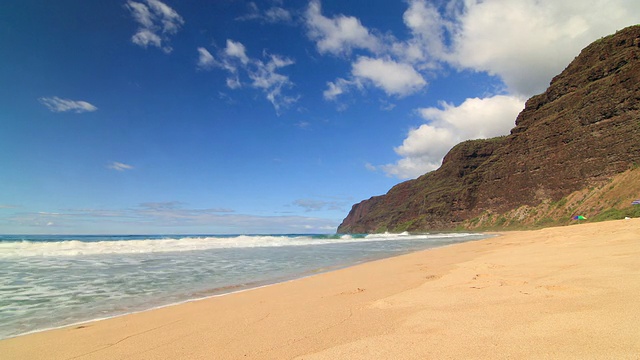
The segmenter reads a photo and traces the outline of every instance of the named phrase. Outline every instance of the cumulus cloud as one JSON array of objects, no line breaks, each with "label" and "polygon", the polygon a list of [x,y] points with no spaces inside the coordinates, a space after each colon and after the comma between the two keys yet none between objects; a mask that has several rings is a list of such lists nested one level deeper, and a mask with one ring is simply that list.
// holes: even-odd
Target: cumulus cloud
[{"label": "cumulus cloud", "polygon": [[[355,49],[380,63],[391,61],[405,67],[410,66],[423,77],[448,64],[461,71],[468,70],[482,72],[495,76],[502,80],[509,93],[522,96],[531,96],[544,91],[552,77],[559,73],[586,45],[598,38],[612,33],[624,27],[640,23],[640,2],[633,0],[617,0],[593,2],[585,2],[581,0],[520,0],[506,2],[502,0],[452,0],[441,2],[422,0],[407,0],[408,6],[403,15],[404,23],[410,35],[402,41],[387,32],[367,28],[357,17],[339,14],[331,17],[323,16],[320,0],[311,0],[304,16],[308,36],[315,44],[319,53],[341,56],[352,62],[352,66],[360,65],[351,55]],[[333,100],[351,88],[343,86],[336,81],[328,84],[325,99]],[[370,86],[375,86],[391,94],[385,86],[387,82],[381,80],[368,82]],[[353,76],[343,78],[353,81]]]},{"label": "cumulus cloud", "polygon": [[51,111],[54,112],[73,112],[77,113],[92,112],[97,110],[97,107],[85,101],[72,100],[68,99],[63,99],[55,96],[53,97],[45,97],[39,98],[39,101]]},{"label": "cumulus cloud", "polygon": [[518,113],[523,109],[525,99],[518,96],[500,95],[487,98],[470,98],[457,106],[447,103],[441,103],[439,107],[419,108],[418,113],[427,123],[410,130],[402,145],[393,149],[402,158],[394,164],[383,165],[378,167],[389,175],[401,178],[413,178],[439,167],[444,156],[454,145],[464,140],[488,138],[507,134],[513,126]]},{"label": "cumulus cloud", "polygon": [[336,100],[339,96],[349,92],[351,89],[356,88],[361,90],[367,85],[382,89],[387,95],[402,97],[418,92],[426,86],[427,82],[421,74],[410,64],[398,62],[388,58],[373,58],[364,56],[360,56],[352,63],[352,67],[350,79],[338,78],[333,82],[327,82],[327,87],[322,96],[327,100]]},{"label": "cumulus cloud", "polygon": [[528,96],[544,91],[552,77],[559,73],[586,45],[598,38],[610,34],[623,27],[640,22],[640,2],[629,0],[615,0],[604,2],[586,2],[579,0],[556,1],[552,0],[522,0],[506,2],[502,0],[491,0],[449,1],[440,10],[425,0],[410,0],[408,8],[404,15],[404,23],[411,31],[413,37],[404,42],[392,45],[397,55],[415,61],[437,61],[450,64],[461,70],[481,71],[499,77],[506,85],[510,93]]},{"label": "cumulus cloud", "polygon": [[422,68],[432,68],[437,67],[437,61],[441,60],[445,51],[444,40],[447,23],[434,5],[425,1],[419,0],[414,0],[409,2],[409,6],[403,15],[403,20],[408,29],[411,31],[412,37],[406,41],[402,42],[394,42],[391,46],[392,53],[410,63],[415,64]]},{"label": "cumulus cloud", "polygon": [[391,36],[382,36],[364,26],[356,17],[339,14],[331,18],[322,15],[320,0],[314,0],[309,3],[305,16],[308,37],[315,43],[319,53],[339,56],[349,59],[355,50],[367,53],[373,56],[366,56],[360,55],[352,60],[352,70],[349,78],[337,78],[334,82],[327,82],[327,89],[322,93],[326,100],[337,100],[338,96],[346,93],[355,88],[362,89],[365,85],[381,89],[388,95],[395,96],[405,96],[418,91],[428,84],[423,76],[413,67],[417,59],[424,59],[422,49],[415,44],[399,43]]},{"label": "cumulus cloud", "polygon": [[225,84],[231,89],[238,89],[244,86],[240,78],[241,74],[247,79],[246,86],[260,90],[264,93],[266,98],[274,107],[278,113],[283,109],[298,101],[299,96],[285,95],[284,90],[295,86],[288,76],[280,73],[281,69],[294,64],[294,60],[280,55],[263,53],[263,59],[251,58],[247,55],[246,47],[241,43],[229,39],[226,43],[226,47],[218,52],[217,59],[204,48],[198,48],[199,57],[198,68],[208,69],[216,67],[226,70],[229,74]]},{"label": "cumulus cloud", "polygon": [[421,89],[427,84],[423,77],[410,65],[405,63],[399,63],[392,60],[376,59],[362,56],[358,58],[352,65],[352,73],[355,78],[372,82],[377,87],[382,89],[389,95],[393,95],[404,96],[416,92]]},{"label": "cumulus cloud", "polygon": [[349,55],[353,49],[365,49],[375,52],[382,46],[379,39],[361,24],[360,20],[354,17],[341,15],[330,18],[323,16],[321,10],[321,4],[319,0],[311,0],[305,15],[305,21],[309,38],[316,42],[317,50],[323,54],[327,53],[335,55]]},{"label": "cumulus cloud", "polygon": [[160,48],[166,53],[169,53],[174,49],[168,44],[171,36],[175,35],[184,23],[183,18],[173,9],[159,0],[144,0],[144,3],[129,0],[125,5],[139,26],[136,32],[131,39],[133,43],[145,48],[149,46]]},{"label": "cumulus cloud", "polygon": [[123,171],[130,170],[134,169],[134,167],[130,165],[124,163],[118,162],[112,162],[107,165],[107,168],[118,171],[122,172]]}]

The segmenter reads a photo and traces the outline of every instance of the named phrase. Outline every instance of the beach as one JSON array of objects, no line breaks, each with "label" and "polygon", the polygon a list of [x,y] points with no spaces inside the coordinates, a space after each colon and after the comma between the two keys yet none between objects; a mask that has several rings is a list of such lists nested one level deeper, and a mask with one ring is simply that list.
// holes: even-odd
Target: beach
[{"label": "beach", "polygon": [[639,359],[640,352],[640,218],[529,231],[506,232],[492,238],[448,246],[375,261],[282,283],[109,319],[7,339],[0,341],[1,359],[414,359]]}]

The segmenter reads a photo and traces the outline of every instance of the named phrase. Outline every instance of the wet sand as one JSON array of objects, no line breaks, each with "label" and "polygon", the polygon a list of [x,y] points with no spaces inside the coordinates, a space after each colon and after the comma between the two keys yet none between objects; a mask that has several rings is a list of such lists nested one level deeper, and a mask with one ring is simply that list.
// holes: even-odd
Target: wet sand
[{"label": "wet sand", "polygon": [[489,239],[445,247],[377,261],[297,280],[242,292],[0,341],[0,359],[394,359],[640,359],[640,218],[530,231],[511,232]]}]

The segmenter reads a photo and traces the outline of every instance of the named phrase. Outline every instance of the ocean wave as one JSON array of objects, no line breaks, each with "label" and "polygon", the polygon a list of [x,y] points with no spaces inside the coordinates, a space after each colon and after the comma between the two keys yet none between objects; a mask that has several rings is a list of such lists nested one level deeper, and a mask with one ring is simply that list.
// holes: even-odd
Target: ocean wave
[{"label": "ocean wave", "polygon": [[84,241],[76,239],[45,241],[38,240],[4,241],[0,242],[0,258],[79,256],[111,254],[136,254],[193,251],[217,249],[300,246],[307,246],[346,243],[378,241],[441,239],[451,237],[465,237],[472,234],[432,234],[412,235],[406,232],[398,234],[385,233],[362,236],[343,235],[339,236],[290,236],[268,235],[261,236],[251,235],[245,235],[225,237],[212,236],[151,239],[126,239],[95,241]]}]

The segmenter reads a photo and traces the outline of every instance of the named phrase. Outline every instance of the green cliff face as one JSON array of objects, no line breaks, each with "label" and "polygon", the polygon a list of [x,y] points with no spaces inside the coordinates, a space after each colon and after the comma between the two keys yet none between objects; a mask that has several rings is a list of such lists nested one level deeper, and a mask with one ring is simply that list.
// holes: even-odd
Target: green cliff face
[{"label": "green cliff face", "polygon": [[[616,178],[640,165],[640,26],[633,26],[597,41],[586,47],[562,73],[554,78],[546,92],[528,100],[524,109],[518,116],[510,135],[494,139],[467,141],[457,145],[446,155],[440,168],[415,179],[394,186],[387,194],[370,198],[355,205],[338,229],[339,233],[358,233],[388,231],[418,231],[540,225],[562,223],[575,211],[584,211],[586,216],[595,216],[612,208],[630,207],[632,197],[640,197],[640,193],[630,193],[624,198],[601,195],[605,202],[588,208],[579,208],[568,199],[597,190],[606,194],[606,185],[617,182]],[[640,179],[632,176],[625,186],[634,190]]]}]

